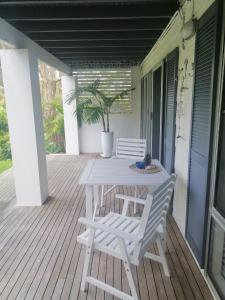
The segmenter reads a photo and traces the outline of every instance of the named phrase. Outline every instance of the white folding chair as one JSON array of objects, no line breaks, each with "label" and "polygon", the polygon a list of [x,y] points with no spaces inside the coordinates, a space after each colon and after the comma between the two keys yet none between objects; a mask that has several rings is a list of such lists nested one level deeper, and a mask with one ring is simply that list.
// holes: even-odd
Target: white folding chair
[{"label": "white folding chair", "polygon": [[[132,267],[139,265],[141,259],[145,257],[162,264],[165,275],[170,276],[165,253],[166,216],[168,211],[175,183],[176,177],[173,173],[165,183],[155,190],[153,194],[148,194],[146,200],[136,198],[122,195],[116,195],[124,201],[123,211],[121,215],[116,213],[110,213],[105,216],[94,221],[86,218],[80,218],[79,222],[87,226],[87,230],[76,239],[86,246],[86,251],[81,286],[81,290],[84,291],[87,283],[92,284],[97,287],[122,299],[129,300],[138,300],[138,297],[133,276],[133,272]],[[92,255],[95,250],[103,252],[114,257],[122,260],[125,270],[131,292],[131,296],[105,283],[90,276],[90,264]],[[126,216],[128,206],[130,201],[144,205],[143,213],[141,218],[133,218]],[[155,241],[159,251],[159,255],[148,252],[149,248]]]},{"label": "white folding chair", "polygon": [[[140,139],[122,138],[118,138],[116,141],[116,155],[111,159],[115,158],[126,159],[131,159],[135,161],[138,161],[143,160],[146,154],[146,140],[144,139]],[[104,197],[116,187],[116,185],[113,186],[106,191],[105,192],[105,187],[103,184],[101,192],[101,199],[100,206],[102,207],[103,205]],[[135,193],[134,195],[136,198],[137,194],[137,185],[135,188]],[[134,203],[134,213],[136,213],[136,203]]]}]

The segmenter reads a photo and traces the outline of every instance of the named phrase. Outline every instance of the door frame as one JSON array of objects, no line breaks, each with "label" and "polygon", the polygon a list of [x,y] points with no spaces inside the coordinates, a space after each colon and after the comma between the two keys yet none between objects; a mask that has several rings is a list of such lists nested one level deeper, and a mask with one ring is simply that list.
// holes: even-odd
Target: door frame
[{"label": "door frame", "polygon": [[225,5],[223,5],[222,21],[219,22],[222,29],[221,32],[220,42],[221,40],[220,50],[218,74],[216,103],[215,114],[214,130],[213,134],[214,136],[213,140],[212,161],[216,163],[213,163],[211,169],[210,187],[209,202],[209,209],[207,230],[206,245],[205,260],[204,269],[204,273],[210,286],[215,294],[219,296],[207,272],[208,270],[209,251],[211,238],[210,231],[211,233],[212,218],[225,232],[225,218],[218,212],[214,206],[217,175],[218,160],[219,140],[220,129],[221,119],[221,112],[223,96],[223,85],[225,81]]}]

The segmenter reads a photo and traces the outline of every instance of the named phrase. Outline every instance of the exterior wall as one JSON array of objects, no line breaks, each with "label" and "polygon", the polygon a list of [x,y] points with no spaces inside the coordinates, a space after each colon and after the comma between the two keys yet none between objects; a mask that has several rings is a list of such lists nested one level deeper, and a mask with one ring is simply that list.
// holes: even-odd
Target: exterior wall
[{"label": "exterior wall", "polygon": [[66,154],[73,155],[79,155],[79,146],[78,131],[78,127],[77,120],[74,116],[74,112],[76,108],[76,104],[75,101],[69,105],[68,106],[67,100],[68,94],[70,94],[75,88],[76,90],[76,79],[72,76],[65,75],[67,76],[62,76],[61,80],[62,88],[63,109],[64,115],[64,124],[65,138],[66,150]]},{"label": "exterior wall", "polygon": [[[165,58],[174,48],[179,47],[179,62],[177,100],[177,109],[176,124],[177,130],[176,137],[181,136],[176,139],[175,166],[175,171],[178,176],[174,198],[174,208],[173,215],[183,235],[185,235],[186,217],[187,194],[188,172],[191,122],[192,102],[193,80],[193,70],[192,63],[194,63],[195,40],[195,36],[185,42],[184,47],[182,45],[182,37],[180,32],[182,25],[182,21],[178,13],[171,19],[171,20],[169,25],[146,58],[144,60],[141,67],[142,76],[146,74]],[[194,0],[194,15],[198,20],[200,17],[215,0]],[[185,14],[185,22],[191,18],[193,1],[189,2],[187,1],[183,7]],[[186,77],[183,82],[183,77],[185,74],[185,60],[188,60],[187,66]],[[181,92],[182,81],[185,88]]]},{"label": "exterior wall", "polygon": [[[118,137],[122,137],[139,138],[140,132],[140,106],[141,102],[140,100],[141,96],[140,77],[140,68],[134,67],[132,70],[132,86],[136,88],[132,93],[132,113],[128,114],[114,114],[110,116],[110,127],[114,134],[114,140]],[[100,124],[96,124],[94,125],[84,125],[79,129],[79,133],[80,153],[101,153],[101,144],[100,133],[102,129]]]}]

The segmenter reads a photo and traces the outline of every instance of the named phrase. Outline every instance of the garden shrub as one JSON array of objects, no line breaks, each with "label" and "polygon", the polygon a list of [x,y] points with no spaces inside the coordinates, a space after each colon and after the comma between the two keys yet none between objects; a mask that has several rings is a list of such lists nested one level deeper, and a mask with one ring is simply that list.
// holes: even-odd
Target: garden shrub
[{"label": "garden shrub", "polygon": [[62,153],[64,150],[61,146],[53,142],[48,142],[48,140],[45,144],[46,153],[48,154],[53,153]]},{"label": "garden shrub", "polygon": [[0,160],[4,160],[11,159],[11,152],[9,135],[8,128],[7,118],[5,105],[2,94],[0,94]]}]

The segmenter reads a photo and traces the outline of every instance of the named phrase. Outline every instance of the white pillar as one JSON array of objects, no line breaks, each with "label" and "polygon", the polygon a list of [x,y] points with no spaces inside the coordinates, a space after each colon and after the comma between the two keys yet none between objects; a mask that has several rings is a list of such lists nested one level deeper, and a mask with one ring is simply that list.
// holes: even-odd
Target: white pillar
[{"label": "white pillar", "polygon": [[66,76],[62,76],[61,80],[62,86],[63,108],[64,112],[64,122],[65,136],[66,150],[66,154],[79,155],[79,147],[78,126],[76,116],[75,118],[74,113],[76,105],[75,101],[69,105],[66,101],[68,97],[68,96],[76,87],[75,77],[64,75]]},{"label": "white pillar", "polygon": [[26,206],[39,206],[48,198],[48,187],[46,161],[44,142],[43,125],[42,118],[41,101],[39,85],[39,76],[37,59],[31,52],[26,49],[1,50],[1,60],[3,80],[4,90],[5,96],[12,154],[13,162],[13,169],[17,201],[17,205]]}]

